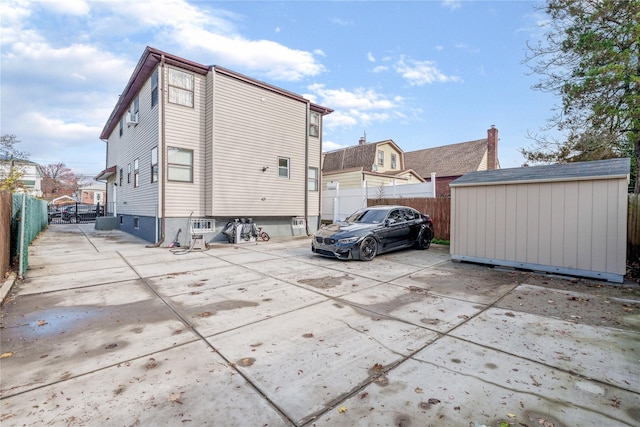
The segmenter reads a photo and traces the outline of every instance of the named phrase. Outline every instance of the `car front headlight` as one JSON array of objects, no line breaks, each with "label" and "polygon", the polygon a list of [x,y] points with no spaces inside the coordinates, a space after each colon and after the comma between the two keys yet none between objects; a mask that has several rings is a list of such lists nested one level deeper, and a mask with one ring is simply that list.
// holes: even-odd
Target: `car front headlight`
[{"label": "car front headlight", "polygon": [[356,236],[357,237],[352,237],[340,239],[338,239],[337,243],[340,244],[351,244],[356,242],[361,238]]}]

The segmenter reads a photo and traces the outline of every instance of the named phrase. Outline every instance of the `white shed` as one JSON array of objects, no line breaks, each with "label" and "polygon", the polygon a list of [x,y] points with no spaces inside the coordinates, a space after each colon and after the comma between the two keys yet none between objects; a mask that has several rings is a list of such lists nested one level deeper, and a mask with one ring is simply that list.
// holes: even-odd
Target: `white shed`
[{"label": "white shed", "polygon": [[627,199],[630,159],[607,160],[473,172],[460,177],[451,183],[451,254],[453,260],[474,262],[607,280],[622,283],[625,274],[627,237]]}]

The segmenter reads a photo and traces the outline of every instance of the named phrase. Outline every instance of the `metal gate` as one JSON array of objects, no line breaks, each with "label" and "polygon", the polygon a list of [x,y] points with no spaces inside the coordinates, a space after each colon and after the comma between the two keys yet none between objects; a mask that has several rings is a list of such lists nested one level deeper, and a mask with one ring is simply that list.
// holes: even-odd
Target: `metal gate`
[{"label": "metal gate", "polygon": [[99,204],[93,205],[76,203],[62,206],[49,206],[48,211],[48,220],[49,224],[58,224],[81,223],[95,222],[96,217],[105,215],[104,206]]}]

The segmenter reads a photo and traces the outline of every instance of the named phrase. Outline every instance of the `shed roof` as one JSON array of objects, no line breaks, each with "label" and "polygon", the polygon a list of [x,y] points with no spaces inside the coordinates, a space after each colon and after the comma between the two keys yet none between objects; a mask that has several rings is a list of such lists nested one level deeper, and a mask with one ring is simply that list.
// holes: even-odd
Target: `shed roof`
[{"label": "shed roof", "polygon": [[491,184],[495,185],[512,183],[533,182],[544,182],[562,180],[584,180],[591,179],[622,178],[627,177],[630,171],[630,158],[625,158],[603,160],[535,166],[473,172],[466,174],[450,183],[450,187],[461,186],[469,186],[481,184]]},{"label": "shed roof", "polygon": [[451,176],[459,176],[473,171],[477,171],[487,150],[487,138],[483,139],[418,150],[410,152],[405,152],[404,156],[405,162],[405,167],[413,169],[423,177],[427,177],[434,171],[438,177]]}]

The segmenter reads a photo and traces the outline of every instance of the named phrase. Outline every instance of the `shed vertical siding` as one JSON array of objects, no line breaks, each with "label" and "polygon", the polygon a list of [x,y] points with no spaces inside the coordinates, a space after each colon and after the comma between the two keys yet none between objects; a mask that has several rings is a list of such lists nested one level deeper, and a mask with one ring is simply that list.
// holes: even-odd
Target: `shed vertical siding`
[{"label": "shed vertical siding", "polygon": [[611,179],[603,178],[586,179],[544,182],[480,183],[476,185],[452,186],[452,222],[451,251],[453,259],[475,261],[554,272],[618,281],[625,275],[626,253],[626,180],[618,177]]}]

